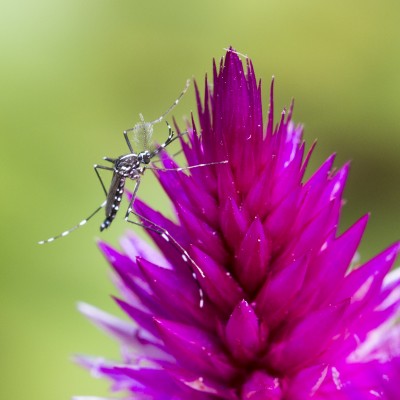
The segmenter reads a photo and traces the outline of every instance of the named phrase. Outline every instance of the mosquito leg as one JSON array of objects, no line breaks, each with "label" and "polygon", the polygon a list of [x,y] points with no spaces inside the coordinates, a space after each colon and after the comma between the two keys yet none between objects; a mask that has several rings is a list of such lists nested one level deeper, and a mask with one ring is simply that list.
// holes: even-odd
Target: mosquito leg
[{"label": "mosquito leg", "polygon": [[[142,227],[142,228],[150,230],[160,235],[161,236],[163,235],[163,231],[156,228],[152,226],[146,225],[141,222],[129,219],[129,218],[130,217],[126,218],[126,221],[135,225],[138,226]],[[131,213],[139,218],[144,218],[141,216],[133,211],[131,211]],[[166,238],[165,240],[167,240]]]},{"label": "mosquito leg", "polygon": [[185,87],[181,93],[171,106],[167,109],[167,111],[162,114],[159,118],[149,123],[152,125],[156,124],[162,121],[165,116],[171,112],[174,107],[176,107],[176,106],[187,91],[190,85],[190,80],[189,78],[186,82],[186,83]]},{"label": "mosquito leg", "polygon": [[132,131],[134,128],[126,130],[123,133],[128,147],[131,153],[134,153],[133,148],[128,137],[128,132]]},{"label": "mosquito leg", "polygon": [[129,222],[133,223],[133,222],[129,220],[129,216],[132,211],[133,204],[135,200],[139,187],[141,181],[140,180],[140,176],[139,174],[136,178],[136,182],[134,190],[132,194],[132,197],[129,203],[129,205],[127,211],[125,215],[125,220]]},{"label": "mosquito leg", "polygon": [[170,143],[172,141],[174,134],[173,130],[172,129],[172,128],[168,122],[169,121],[165,121],[168,128],[168,137],[166,141],[166,143]]},{"label": "mosquito leg", "polygon": [[[133,206],[140,183],[140,179],[138,179],[137,178],[135,187],[125,216],[125,220],[130,223],[140,226],[144,228],[149,229],[159,234],[160,235],[162,234],[162,230],[153,228],[152,226],[147,226],[140,222],[132,220],[129,219],[130,214],[133,214],[141,218],[145,219],[146,218],[142,217],[134,211],[133,210]],[[149,220],[148,220],[152,225],[156,225]]]},{"label": "mosquito leg", "polygon": [[[183,137],[183,135],[185,135],[189,133],[190,132],[187,131],[183,132],[178,135],[173,137],[173,138],[168,144],[177,139]],[[172,154],[172,158],[174,158],[183,152],[183,149],[180,149],[180,150]],[[162,160],[158,159],[154,161],[152,161],[153,163],[162,162],[160,161]],[[161,152],[162,149],[156,154],[157,156],[159,152]],[[164,148],[166,147],[165,145]]]},{"label": "mosquito leg", "polygon": [[115,163],[117,159],[116,158],[104,157],[103,156],[103,160],[105,160],[114,164]]},{"label": "mosquito leg", "polygon": [[114,171],[114,169],[110,167],[103,166],[95,164],[94,167],[95,172],[100,182],[106,197],[107,197],[108,193],[105,186],[103,181],[98,171],[98,169],[102,169],[110,171]]},{"label": "mosquito leg", "polygon": [[175,140],[179,138],[182,135],[176,136],[174,136],[174,133],[171,127],[168,122],[166,122],[169,132],[167,140],[156,148],[155,150],[150,153],[150,158],[152,158],[158,154],[164,149],[171,143]]},{"label": "mosquito leg", "polygon": [[154,232],[161,236],[166,242],[171,243],[178,252],[179,252],[182,259],[186,264],[187,262],[193,278],[196,282],[198,287],[200,300],[199,303],[200,308],[203,308],[204,304],[204,294],[199,282],[197,275],[195,271],[203,278],[205,278],[204,272],[191,257],[187,251],[179,244],[177,240],[172,237],[166,229],[160,226],[154,222],[143,216],[133,211],[131,211],[139,220],[147,222],[145,223],[127,219],[125,219],[129,222],[136,225],[146,229]]},{"label": "mosquito leg", "polygon": [[57,239],[68,235],[75,230],[86,224],[92,217],[98,213],[101,209],[105,207],[106,203],[106,201],[104,201],[100,206],[85,219],[73,227],[65,231],[60,234],[50,238],[49,239],[38,242],[40,244],[44,244],[52,242]]},{"label": "mosquito leg", "polygon": [[228,163],[227,159],[223,161],[217,162],[213,162],[201,164],[197,164],[197,165],[183,167],[173,168],[162,168],[146,166],[143,168],[147,169],[161,171],[180,171],[192,169],[213,165],[224,164]]},{"label": "mosquito leg", "polygon": [[186,257],[182,256],[185,262],[189,261],[186,259],[189,259],[202,277],[204,278],[205,276],[204,272],[195,262],[189,255],[185,249],[171,236],[167,230],[154,222],[143,216],[133,211],[130,212],[140,219],[145,221],[145,222],[150,224],[150,226],[144,226],[143,222],[142,224],[141,222],[141,226],[147,228],[152,228],[153,231],[163,234],[169,238],[170,239],[163,238],[167,241],[171,240],[182,252],[185,256]]}]

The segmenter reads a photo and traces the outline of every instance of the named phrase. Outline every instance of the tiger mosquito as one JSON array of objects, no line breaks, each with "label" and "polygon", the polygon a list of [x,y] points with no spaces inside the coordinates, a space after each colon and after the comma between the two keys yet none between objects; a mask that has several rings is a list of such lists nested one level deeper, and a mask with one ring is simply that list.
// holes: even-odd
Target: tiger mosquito
[{"label": "tiger mosquito", "polygon": [[[150,144],[153,133],[153,126],[163,120],[179,102],[188,89],[191,80],[188,80],[184,89],[172,105],[156,120],[149,122],[145,121],[143,115],[139,113],[140,121],[132,128],[128,129],[123,132],[125,140],[130,152],[117,158],[103,157],[108,162],[113,166],[107,166],[95,164],[94,169],[106,197],[105,201],[85,219],[66,231],[37,243],[42,244],[49,243],[66,236],[84,225],[98,213],[104,207],[106,216],[100,227],[100,231],[108,229],[118,213],[124,192],[127,179],[136,182],[125,216],[125,221],[148,229],[158,234],[166,241],[173,244],[180,253],[183,260],[191,265],[192,276],[198,283],[200,298],[200,308],[204,303],[204,296],[195,271],[204,279],[204,272],[190,256],[186,250],[171,236],[167,230],[133,211],[133,205],[144,173],[148,169],[167,171],[179,171],[212,165],[228,163],[225,161],[212,162],[179,168],[159,168],[148,166],[155,157],[168,146],[187,132],[175,136],[171,127],[167,121],[168,136],[164,143],[157,146],[154,150],[150,150]],[[99,172],[100,169],[112,172],[111,183],[108,192]],[[138,143],[142,140],[143,150],[135,154],[131,141],[127,135],[132,132],[134,141]],[[137,216],[141,221],[145,221],[147,225],[137,221],[129,219],[130,214]]]}]

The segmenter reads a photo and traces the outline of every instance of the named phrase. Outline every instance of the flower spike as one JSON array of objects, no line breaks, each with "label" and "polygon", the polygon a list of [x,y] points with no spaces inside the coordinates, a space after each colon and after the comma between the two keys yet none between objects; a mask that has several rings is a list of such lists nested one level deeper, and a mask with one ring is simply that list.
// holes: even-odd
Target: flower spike
[{"label": "flower spike", "polygon": [[[334,155],[330,156],[308,180],[304,176],[315,143],[307,153],[303,139],[303,127],[292,121],[294,102],[282,114],[277,125],[274,121],[274,77],[270,87],[269,107],[265,120],[262,111],[261,87],[256,78],[251,61],[246,55],[244,68],[241,54],[230,48],[219,64],[214,62],[212,84],[206,79],[203,99],[195,83],[199,124],[192,122],[187,128],[188,143],[181,143],[189,166],[224,160],[229,163],[182,171],[169,172],[155,171],[175,210],[174,222],[137,199],[133,208],[143,217],[166,230],[199,269],[195,274],[204,296],[204,307],[200,308],[197,299],[198,287],[184,261],[168,242],[148,230],[160,253],[153,252],[146,243],[130,233],[121,240],[122,253],[103,243],[99,246],[115,271],[121,297],[115,300],[133,323],[128,324],[86,305],[79,306],[82,313],[121,342],[122,360],[118,363],[86,358],[81,363],[95,373],[112,381],[114,390],[123,390],[126,399],[227,400],[400,400],[400,273],[391,271],[400,248],[396,243],[369,261],[360,264],[356,256],[368,219],[365,215],[341,234],[338,229],[344,187],[349,170],[348,164],[334,171]],[[179,167],[167,154],[161,158],[165,168]]]}]

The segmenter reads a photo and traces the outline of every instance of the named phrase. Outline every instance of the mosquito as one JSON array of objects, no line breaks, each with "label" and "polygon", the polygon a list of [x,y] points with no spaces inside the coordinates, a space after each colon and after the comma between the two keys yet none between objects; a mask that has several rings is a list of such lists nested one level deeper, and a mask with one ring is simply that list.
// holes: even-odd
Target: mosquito
[{"label": "mosquito", "polygon": [[[202,270],[189,255],[187,251],[163,228],[151,221],[133,211],[133,206],[143,175],[147,169],[169,171],[178,171],[218,164],[224,164],[228,161],[220,161],[177,168],[157,168],[149,165],[153,159],[155,157],[173,142],[187,132],[176,135],[167,121],[166,122],[168,129],[168,136],[164,143],[157,146],[152,150],[149,149],[153,131],[153,126],[162,121],[165,117],[179,102],[188,89],[190,81],[188,80],[184,89],[175,102],[160,117],[153,121],[149,122],[145,121],[141,113],[140,118],[141,122],[137,123],[133,128],[128,129],[123,132],[125,140],[129,150],[128,154],[122,155],[116,158],[104,157],[103,159],[111,164],[109,165],[94,165],[94,170],[104,192],[106,199],[101,205],[86,218],[71,228],[57,235],[41,241],[38,244],[46,244],[68,235],[79,228],[84,225],[96,215],[101,209],[105,208],[105,218],[100,227],[100,231],[109,228],[119,211],[127,180],[131,180],[135,182],[134,189],[127,209],[125,213],[125,220],[130,223],[137,225],[153,231],[160,235],[166,241],[172,243],[180,253],[183,260],[191,264],[192,275],[197,280],[195,269],[203,279],[204,275]],[[104,170],[112,172],[111,184],[110,185],[108,191],[98,170]],[[128,136],[129,132],[133,132],[133,138],[136,143],[142,142],[143,150],[139,152],[135,153],[131,142]],[[129,218],[132,213],[143,221],[147,221],[147,225]],[[204,302],[203,294],[199,284],[200,306],[202,307]]]},{"label": "mosquito", "polygon": [[[110,166],[94,164],[94,170],[104,192],[106,199],[101,205],[86,218],[71,228],[57,235],[41,241],[38,244],[46,244],[68,235],[72,232],[84,225],[98,213],[101,209],[105,208],[106,217],[100,227],[100,232],[110,227],[110,226],[119,211],[127,179],[135,182],[135,186],[127,209],[125,215],[125,220],[130,223],[141,224],[129,219],[130,213],[135,214],[133,211],[133,206],[143,175],[147,169],[167,171],[180,171],[217,164],[222,164],[228,161],[224,161],[214,162],[185,167],[164,169],[149,165],[156,156],[174,141],[179,138],[187,132],[176,135],[167,121],[168,136],[164,143],[160,144],[154,150],[149,150],[149,145],[153,132],[153,126],[162,121],[167,114],[177,105],[182,97],[187,91],[190,81],[188,80],[184,89],[175,102],[169,107],[167,111],[154,121],[146,122],[140,113],[141,122],[137,123],[133,128],[128,129],[123,132],[125,140],[130,152],[117,158],[104,157],[103,159],[111,164]],[[134,152],[132,144],[128,136],[130,132],[135,133],[133,137],[135,142],[143,141],[144,150],[137,153]],[[112,172],[111,184],[110,185],[108,191],[98,170],[104,170]]]}]

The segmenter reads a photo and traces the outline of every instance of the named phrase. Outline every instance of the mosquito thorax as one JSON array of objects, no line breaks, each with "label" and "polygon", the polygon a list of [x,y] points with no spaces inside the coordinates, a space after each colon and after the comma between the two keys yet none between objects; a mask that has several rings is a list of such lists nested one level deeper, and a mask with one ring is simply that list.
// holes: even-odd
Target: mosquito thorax
[{"label": "mosquito thorax", "polygon": [[124,177],[130,177],[132,178],[138,176],[138,169],[141,163],[138,158],[138,155],[134,153],[121,156],[115,161],[114,167],[114,171],[118,174]]}]

